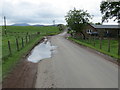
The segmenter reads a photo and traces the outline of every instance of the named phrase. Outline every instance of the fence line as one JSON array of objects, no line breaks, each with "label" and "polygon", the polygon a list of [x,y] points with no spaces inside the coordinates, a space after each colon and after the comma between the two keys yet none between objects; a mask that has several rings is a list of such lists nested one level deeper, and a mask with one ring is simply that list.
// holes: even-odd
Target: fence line
[{"label": "fence line", "polygon": [[[8,48],[9,49],[7,49],[9,53],[7,53],[6,56],[4,56],[2,57],[3,61],[5,57],[6,58],[14,54],[14,53],[19,51],[25,47],[28,43],[29,42],[38,35],[37,33],[33,34],[29,35],[31,34],[26,33],[27,35],[26,36],[21,38],[17,37],[17,39],[15,36],[15,40],[14,44],[10,42],[12,41],[8,40],[8,46],[7,44]],[[11,46],[14,46],[15,45],[16,49]]]},{"label": "fence line", "polygon": [[[3,37],[4,35],[6,40],[7,39],[9,39],[8,41],[5,40],[4,45],[3,43],[4,47],[3,49],[2,47],[3,53],[2,59],[4,60],[10,56],[15,54],[14,53],[18,52],[25,47],[28,43],[29,42],[34,39],[37,35],[42,35],[40,36],[47,34],[47,33],[46,31],[42,32],[42,33],[38,31],[39,32],[28,32],[30,33],[26,32],[17,32],[7,31],[7,35],[4,34],[4,32],[1,32]],[[52,33],[50,32],[48,32],[48,33]],[[9,37],[9,35],[10,36],[10,40]]]},{"label": "fence line", "polygon": [[109,53],[111,48],[110,47],[110,38],[108,38],[108,51]]},{"label": "fence line", "polygon": [[9,40],[8,43],[9,55],[11,55],[12,54],[11,49],[11,45]]},{"label": "fence line", "polygon": [[16,43],[17,51],[19,51],[19,43],[17,37],[16,39]]},{"label": "fence line", "polygon": [[21,38],[22,42],[22,48],[24,48],[24,42],[23,38]]},{"label": "fence line", "polygon": [[26,37],[26,45],[28,41],[27,39],[27,35]]},{"label": "fence line", "polygon": [[117,58],[116,56],[119,56],[119,52],[118,54],[117,49],[118,46],[117,43],[118,45],[117,38],[106,37],[100,36],[90,36],[89,34],[88,38],[84,39],[81,37],[83,36],[79,37],[74,37],[84,43],[86,43],[96,48],[97,49],[101,49],[104,53],[104,51],[109,53],[111,56],[112,54]]},{"label": "fence line", "polygon": [[100,37],[100,49],[102,49],[102,37]]}]

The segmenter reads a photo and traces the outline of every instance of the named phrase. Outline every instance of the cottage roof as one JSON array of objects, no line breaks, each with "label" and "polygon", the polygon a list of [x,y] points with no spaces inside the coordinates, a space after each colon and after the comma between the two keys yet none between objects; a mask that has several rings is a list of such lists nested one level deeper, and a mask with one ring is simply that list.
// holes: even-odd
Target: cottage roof
[{"label": "cottage roof", "polygon": [[97,29],[120,29],[120,25],[90,25]]}]

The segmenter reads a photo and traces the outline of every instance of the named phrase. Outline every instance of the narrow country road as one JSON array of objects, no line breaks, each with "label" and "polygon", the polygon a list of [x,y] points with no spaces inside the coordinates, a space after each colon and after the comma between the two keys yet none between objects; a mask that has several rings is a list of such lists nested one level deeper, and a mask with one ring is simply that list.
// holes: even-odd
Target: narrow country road
[{"label": "narrow country road", "polygon": [[59,35],[51,37],[50,40],[51,44],[58,47],[53,51],[53,54],[51,58],[45,59],[39,62],[38,69],[37,78],[35,87],[38,88],[118,88],[118,66],[111,62],[105,59],[97,54],[93,53],[86,49],[71,42],[63,37],[63,36],[65,33]]}]

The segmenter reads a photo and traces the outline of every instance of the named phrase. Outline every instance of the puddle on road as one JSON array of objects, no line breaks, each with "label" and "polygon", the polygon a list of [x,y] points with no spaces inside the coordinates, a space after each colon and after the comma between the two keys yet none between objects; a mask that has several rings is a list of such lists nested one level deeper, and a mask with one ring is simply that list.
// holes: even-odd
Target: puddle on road
[{"label": "puddle on road", "polygon": [[[47,41],[47,39],[45,39],[43,43],[41,43],[35,47],[32,51],[31,55],[28,57],[28,61],[35,63],[39,62],[41,60],[46,58],[51,58],[52,55],[52,51],[54,51],[57,48],[57,46],[51,46],[51,43],[49,41]],[[46,41],[47,41],[47,42]],[[45,43],[46,42],[46,43]]]}]

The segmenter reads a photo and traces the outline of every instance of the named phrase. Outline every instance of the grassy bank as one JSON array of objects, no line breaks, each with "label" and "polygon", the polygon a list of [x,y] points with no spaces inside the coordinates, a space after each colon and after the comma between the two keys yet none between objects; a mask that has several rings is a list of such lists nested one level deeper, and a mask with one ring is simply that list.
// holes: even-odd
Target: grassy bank
[{"label": "grassy bank", "polygon": [[22,56],[26,55],[29,50],[34,46],[34,44],[38,42],[43,36],[39,36],[32,41],[28,43],[28,45],[23,48],[23,49],[16,53],[8,57],[7,56],[7,60],[6,58],[4,62],[2,65],[2,71],[3,79],[7,74],[7,72],[8,74],[11,70],[22,57]]},{"label": "grassy bank", "polygon": [[[110,45],[111,49],[109,53],[108,50],[108,40],[102,40],[102,47],[100,50],[100,40],[90,40],[92,41],[86,40],[82,40],[69,37],[69,39],[81,45],[89,47],[98,51],[102,53],[110,56],[114,58],[118,59],[118,44],[117,40],[112,40],[110,41],[111,45],[111,47]],[[95,41],[95,45],[94,47],[94,43]]]},{"label": "grassy bank", "polygon": [[30,40],[34,40],[34,38],[36,38],[38,32],[40,32],[41,37],[42,36],[49,35],[53,35],[59,33],[59,31],[57,27],[48,26],[42,27],[25,26],[8,26],[7,29],[7,34],[4,33],[4,28],[3,28],[2,43],[2,59],[7,59],[7,56],[8,58],[10,51],[9,53],[8,42],[9,40],[10,42],[12,55],[13,54],[17,52],[16,39],[18,40],[19,48],[20,50],[22,47],[22,39],[23,37],[24,45],[27,45],[26,40],[26,35],[27,37],[27,41],[29,41],[29,37],[32,39]]},{"label": "grassy bank", "polygon": [[[59,29],[57,27],[49,26],[42,27],[28,26],[8,26],[7,29],[7,34],[4,33],[4,29],[3,27],[2,42],[2,59],[3,57],[2,62],[3,62],[2,65],[2,74],[4,78],[12,69],[16,64],[22,57],[24,55],[32,48],[35,44],[36,43],[42,38],[45,36],[50,35],[54,35],[60,33]],[[10,54],[8,46],[8,39],[10,42],[11,50],[12,54]],[[17,49],[16,43],[16,39],[18,39],[19,51]],[[22,46],[22,39],[23,37],[24,47],[22,47]],[[27,43],[26,40],[26,35],[27,37]],[[36,34],[39,32],[40,32],[40,34]],[[30,38],[29,40],[29,36],[31,36]]]}]

